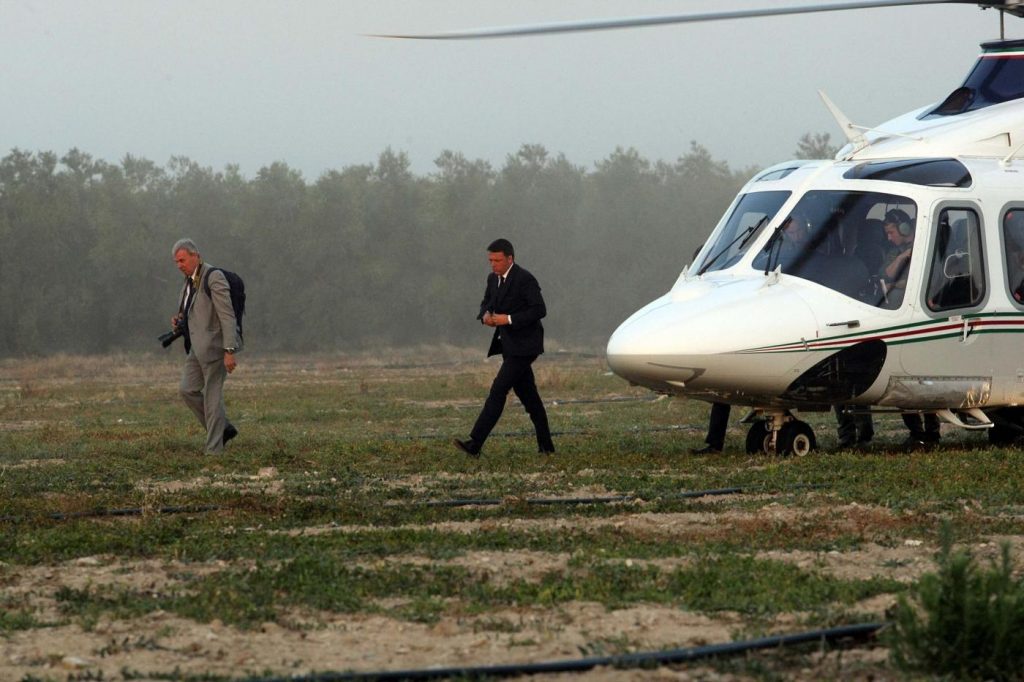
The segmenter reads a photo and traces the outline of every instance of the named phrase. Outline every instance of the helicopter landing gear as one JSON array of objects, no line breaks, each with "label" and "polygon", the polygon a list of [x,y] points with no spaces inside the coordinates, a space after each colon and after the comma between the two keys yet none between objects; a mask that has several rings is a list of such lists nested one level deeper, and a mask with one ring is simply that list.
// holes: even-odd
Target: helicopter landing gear
[{"label": "helicopter landing gear", "polygon": [[777,447],[778,452],[784,456],[793,455],[800,457],[805,456],[816,447],[816,440],[812,428],[805,421],[795,420],[785,423],[779,431]]},{"label": "helicopter landing gear", "polygon": [[767,453],[771,452],[772,446],[772,435],[767,426],[765,420],[759,420],[752,423],[746,438],[746,451],[748,454]]},{"label": "helicopter landing gear", "polygon": [[787,412],[771,412],[765,414],[763,419],[759,419],[751,424],[746,439],[746,453],[779,454],[783,456],[795,455],[799,457],[805,456],[817,447],[815,435],[810,425],[797,419]]}]

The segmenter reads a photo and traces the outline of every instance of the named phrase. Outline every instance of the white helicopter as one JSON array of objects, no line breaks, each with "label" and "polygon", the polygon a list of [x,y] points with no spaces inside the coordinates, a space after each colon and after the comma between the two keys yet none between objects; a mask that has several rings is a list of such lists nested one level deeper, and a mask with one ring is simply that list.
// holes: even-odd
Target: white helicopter
[{"label": "white helicopter", "polygon": [[[696,256],[667,293],[643,307],[620,325],[606,345],[610,369],[626,380],[662,393],[749,407],[747,452],[805,455],[817,446],[812,428],[797,415],[843,404],[861,411],[934,414],[948,424],[967,429],[986,429],[991,442],[1005,445],[1024,435],[1024,360],[1021,342],[1024,324],[1024,40],[983,43],[979,59],[962,84],[945,99],[871,128],[854,125],[822,94],[848,141],[832,160],[782,162],[759,173],[744,186]],[[455,39],[525,35],[915,4],[936,4],[943,0],[906,0],[894,2],[876,1],[572,23],[401,37]],[[1007,14],[1024,17],[1024,0],[971,3]]]}]

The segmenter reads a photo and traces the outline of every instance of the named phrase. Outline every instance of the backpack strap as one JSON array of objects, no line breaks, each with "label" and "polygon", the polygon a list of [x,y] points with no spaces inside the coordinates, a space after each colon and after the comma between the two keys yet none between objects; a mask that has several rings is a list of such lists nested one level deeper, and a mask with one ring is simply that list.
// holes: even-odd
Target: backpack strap
[{"label": "backpack strap", "polygon": [[209,278],[212,272],[215,271],[220,270],[220,268],[216,268],[210,267],[207,271],[203,276],[202,283],[202,288],[205,293],[207,297],[211,297],[210,287],[209,282]]}]

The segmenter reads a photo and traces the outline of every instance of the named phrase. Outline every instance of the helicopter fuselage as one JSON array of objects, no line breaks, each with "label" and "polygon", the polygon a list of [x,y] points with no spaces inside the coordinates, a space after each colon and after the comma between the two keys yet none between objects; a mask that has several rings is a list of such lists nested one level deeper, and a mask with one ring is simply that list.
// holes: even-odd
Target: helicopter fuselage
[{"label": "helicopter fuselage", "polygon": [[[1024,404],[1024,359],[1020,355],[1020,333],[1024,331],[1024,302],[1018,301],[1024,243],[1015,215],[1024,216],[1024,162],[989,159],[903,159],[791,162],[774,166],[756,176],[742,190],[691,265],[681,275],[671,290],[627,319],[610,338],[606,353],[612,370],[632,382],[665,393],[750,406],[813,410],[844,402],[903,410],[963,409]],[[899,249],[884,238],[882,220],[894,208],[905,211],[914,221],[912,253],[901,290],[888,288],[879,275],[887,252]],[[784,224],[796,213],[807,223],[797,245]]]}]

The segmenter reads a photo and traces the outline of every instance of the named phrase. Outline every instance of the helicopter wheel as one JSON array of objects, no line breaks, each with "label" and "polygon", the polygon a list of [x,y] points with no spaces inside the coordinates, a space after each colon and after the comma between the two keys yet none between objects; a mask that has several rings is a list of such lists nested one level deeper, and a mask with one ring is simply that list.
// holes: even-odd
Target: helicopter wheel
[{"label": "helicopter wheel", "polygon": [[746,438],[746,451],[749,455],[758,453],[765,454],[769,453],[771,434],[764,420],[752,422]]},{"label": "helicopter wheel", "polygon": [[806,422],[795,420],[783,425],[778,434],[778,450],[780,454],[786,456],[793,455],[803,457],[816,448],[816,440],[812,428]]}]

